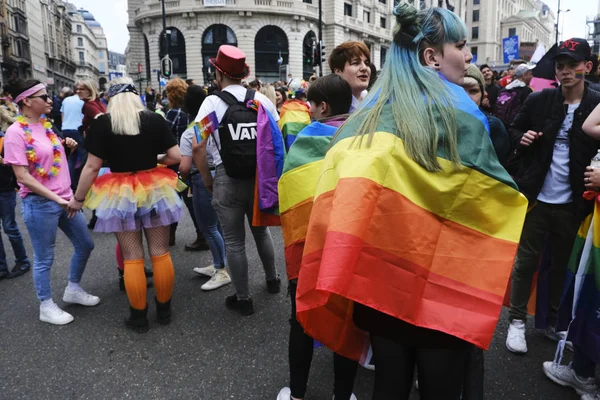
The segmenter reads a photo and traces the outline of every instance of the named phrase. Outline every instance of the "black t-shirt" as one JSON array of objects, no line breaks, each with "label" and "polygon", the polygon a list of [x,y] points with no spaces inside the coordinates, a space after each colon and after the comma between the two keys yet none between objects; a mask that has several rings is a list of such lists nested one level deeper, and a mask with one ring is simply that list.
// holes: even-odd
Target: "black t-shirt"
[{"label": "black t-shirt", "polygon": [[84,147],[89,153],[108,162],[112,172],[131,172],[151,169],[157,167],[157,155],[165,153],[170,148],[178,144],[173,136],[165,119],[157,113],[142,111],[140,115],[141,129],[138,135],[131,136],[115,134],[112,130],[110,118],[110,114],[102,115],[93,121],[87,132]]}]

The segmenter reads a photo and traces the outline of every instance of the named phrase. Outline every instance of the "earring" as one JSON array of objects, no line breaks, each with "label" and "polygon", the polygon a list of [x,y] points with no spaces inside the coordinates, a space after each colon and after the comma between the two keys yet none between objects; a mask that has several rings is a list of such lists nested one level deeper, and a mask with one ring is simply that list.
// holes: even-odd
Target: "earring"
[{"label": "earring", "polygon": [[440,66],[440,64],[439,63],[435,63],[434,66],[434,67],[439,68]]}]

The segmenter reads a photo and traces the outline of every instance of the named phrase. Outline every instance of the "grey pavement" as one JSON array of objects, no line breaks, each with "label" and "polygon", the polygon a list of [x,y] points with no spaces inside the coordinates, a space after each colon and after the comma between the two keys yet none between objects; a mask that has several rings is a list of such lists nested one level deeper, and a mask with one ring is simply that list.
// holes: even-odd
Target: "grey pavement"
[{"label": "grey pavement", "polygon": [[[288,385],[287,341],[289,328],[290,303],[283,283],[281,294],[267,294],[262,268],[253,243],[248,245],[255,314],[249,317],[240,317],[225,308],[223,299],[234,291],[231,285],[212,292],[202,292],[200,287],[206,280],[193,273],[191,268],[211,264],[210,252],[184,252],[183,245],[194,240],[192,223],[187,215],[177,231],[177,245],[171,250],[177,274],[173,302],[174,321],[168,326],[161,326],[151,320],[151,331],[141,335],[125,329],[123,324],[128,308],[126,295],[119,291],[114,251],[116,241],[112,235],[92,234],[96,245],[81,285],[87,290],[103,300],[97,307],[65,306],[66,310],[74,315],[76,321],[64,327],[52,326],[38,321],[39,306],[33,288],[31,273],[16,279],[0,281],[0,399],[196,399],[275,400],[279,389]],[[529,330],[529,353],[525,356],[514,356],[504,348],[507,326],[504,312],[492,345],[486,354],[485,399],[578,400],[573,391],[555,385],[542,374],[541,362],[552,359],[556,346],[538,333]],[[331,353],[323,348],[315,350],[306,399],[327,400],[332,398],[333,366]],[[66,285],[68,268],[72,247],[64,235],[58,234],[52,280],[55,301],[62,306],[62,293]],[[369,399],[373,382],[373,373],[360,367],[355,386],[355,392],[359,400]],[[280,276],[286,281],[281,230],[272,228],[276,249],[276,260]],[[5,235],[3,239],[11,266],[14,262],[8,240]],[[25,228],[19,217],[19,223],[26,238],[29,254],[33,255]],[[150,302],[150,316],[154,317],[154,304]],[[419,398],[416,392],[410,400]],[[149,289],[149,300],[154,292]]]}]

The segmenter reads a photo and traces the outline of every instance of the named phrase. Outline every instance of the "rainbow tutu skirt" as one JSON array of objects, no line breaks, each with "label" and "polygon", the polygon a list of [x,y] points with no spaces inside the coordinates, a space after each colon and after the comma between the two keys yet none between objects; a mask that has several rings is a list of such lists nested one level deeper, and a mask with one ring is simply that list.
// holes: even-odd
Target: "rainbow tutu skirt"
[{"label": "rainbow tutu skirt", "polygon": [[109,173],[98,177],[89,191],[85,201],[85,207],[96,211],[97,221],[94,231],[99,232],[122,232],[169,225],[179,220],[182,213],[182,201],[176,189],[178,182],[178,175],[168,168],[158,167],[150,170],[121,173]]}]

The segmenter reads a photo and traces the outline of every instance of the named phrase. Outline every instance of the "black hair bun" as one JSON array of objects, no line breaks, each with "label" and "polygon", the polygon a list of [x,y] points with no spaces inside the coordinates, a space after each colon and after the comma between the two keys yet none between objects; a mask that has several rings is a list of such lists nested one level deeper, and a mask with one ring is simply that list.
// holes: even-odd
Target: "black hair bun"
[{"label": "black hair bun", "polygon": [[421,30],[419,12],[415,7],[405,2],[400,2],[402,3],[397,4],[393,12],[396,18],[396,21],[399,27],[399,31],[407,34],[413,37],[417,36]]}]

